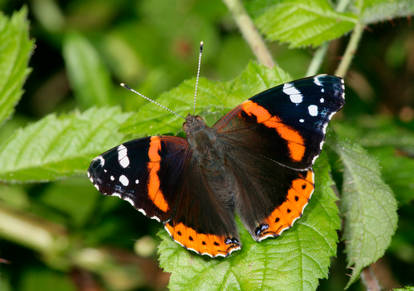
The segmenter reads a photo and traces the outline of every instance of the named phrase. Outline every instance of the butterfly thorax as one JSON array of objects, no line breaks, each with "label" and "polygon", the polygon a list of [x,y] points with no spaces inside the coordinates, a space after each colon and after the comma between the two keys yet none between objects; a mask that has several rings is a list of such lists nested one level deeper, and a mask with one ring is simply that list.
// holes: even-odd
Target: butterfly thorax
[{"label": "butterfly thorax", "polygon": [[223,151],[220,146],[220,144],[217,140],[217,134],[215,129],[208,126],[205,122],[200,116],[188,115],[184,124],[183,123],[183,128],[186,133],[188,142],[192,151],[192,154],[194,158],[199,160],[200,164],[207,170],[213,171],[217,173],[218,167],[222,167],[224,158],[223,155]]}]

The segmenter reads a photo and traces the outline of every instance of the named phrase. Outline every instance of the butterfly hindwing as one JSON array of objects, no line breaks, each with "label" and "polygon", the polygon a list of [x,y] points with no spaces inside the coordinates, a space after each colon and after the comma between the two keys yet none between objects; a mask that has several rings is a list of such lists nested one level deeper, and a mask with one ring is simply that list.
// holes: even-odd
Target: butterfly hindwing
[{"label": "butterfly hindwing", "polygon": [[234,145],[229,151],[227,159],[238,186],[239,191],[236,197],[237,210],[244,224],[247,228],[254,239],[259,241],[271,236],[278,236],[285,230],[291,227],[297,218],[301,216],[314,190],[313,170],[297,170],[285,167],[272,160],[245,150]]},{"label": "butterfly hindwing", "polygon": [[[202,170],[197,160],[192,157],[187,160],[180,184],[177,206],[172,215],[171,219],[166,225],[166,229],[172,238],[187,248],[195,251],[201,254],[206,254],[213,257],[220,256],[227,256],[232,252],[241,248],[234,219],[234,206],[232,202],[227,203],[219,200],[221,188],[213,186],[225,183],[219,178],[215,177],[213,183]],[[227,177],[221,177],[224,181]]]}]

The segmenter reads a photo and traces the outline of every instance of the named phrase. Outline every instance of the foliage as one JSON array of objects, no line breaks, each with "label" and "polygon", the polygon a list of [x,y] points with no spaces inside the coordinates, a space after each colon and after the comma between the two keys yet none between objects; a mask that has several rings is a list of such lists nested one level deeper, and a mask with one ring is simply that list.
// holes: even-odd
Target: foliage
[{"label": "foliage", "polygon": [[13,111],[23,92],[22,87],[25,80],[30,70],[27,66],[29,58],[33,45],[33,41],[29,40],[28,25],[26,17],[27,13],[25,9],[24,9],[19,12],[14,14],[12,18],[8,19],[2,14],[0,14],[0,95],[0,122],[2,123],[9,118]]},{"label": "foliage", "polygon": [[94,108],[82,113],[74,113],[58,117],[50,115],[35,123],[23,129],[17,131],[2,146],[0,150],[0,159],[4,165],[0,172],[0,179],[7,182],[48,181],[65,176],[83,173],[88,166],[92,158],[105,149],[116,145],[122,141],[122,134],[116,134],[116,130],[122,122],[126,120],[129,114],[121,113],[118,108],[98,109]]},{"label": "foliage", "polygon": [[76,33],[71,33],[66,36],[63,45],[63,54],[66,62],[66,66],[68,70],[69,78],[78,99],[80,105],[85,108],[93,106],[102,106],[111,104],[112,92],[111,93],[112,86],[109,74],[102,63],[93,47],[88,41],[87,39]]},{"label": "foliage", "polygon": [[[175,6],[167,1],[75,1],[60,4],[56,1],[31,0],[29,8],[21,8],[17,1],[0,1],[5,12],[0,18],[0,181],[0,290],[11,290],[54,290],[57,284],[66,290],[76,290],[75,283],[93,282],[95,289],[126,290],[144,287],[163,288],[168,282],[156,266],[156,255],[147,259],[132,254],[134,239],[153,237],[158,231],[158,261],[164,271],[171,273],[169,289],[225,289],[334,290],[343,288],[358,289],[356,282],[362,269],[384,256],[390,264],[407,265],[407,268],[389,268],[403,285],[413,285],[410,269],[414,264],[414,238],[412,229],[414,190],[414,127],[411,104],[404,105],[403,92],[414,92],[411,80],[413,49],[409,41],[412,28],[401,34],[393,27],[388,31],[372,24],[414,14],[414,2],[407,0],[303,1],[269,0],[245,1],[245,6],[254,23],[267,40],[281,42],[289,45],[271,44],[272,53],[279,65],[269,68],[255,62],[247,44],[239,34],[225,5],[219,1],[198,1],[180,0]],[[350,77],[345,79],[347,103],[337,119],[330,124],[327,145],[315,164],[316,188],[302,218],[279,238],[256,243],[238,221],[243,248],[226,259],[210,259],[190,253],[171,240],[159,224],[147,220],[126,203],[115,198],[102,198],[88,181],[85,171],[93,157],[129,138],[157,134],[182,135],[182,119],[140,99],[114,84],[120,79],[183,116],[193,111],[194,77],[194,66],[199,39],[203,39],[206,45],[197,100],[196,113],[204,117],[209,125],[242,101],[265,89],[303,76],[312,57],[308,51],[293,48],[335,43],[329,53],[348,45],[346,36],[357,24],[377,29],[373,38],[366,34],[360,55],[356,54]],[[328,72],[338,66],[339,55],[329,55],[321,71]],[[30,71],[28,64],[31,53],[33,71],[24,87],[26,92],[22,100],[23,84]],[[399,36],[392,46],[381,45],[381,40]],[[394,116],[385,118],[379,108],[389,107]],[[347,267],[352,270],[351,279],[346,278]],[[372,60],[373,51],[377,52],[380,60]],[[382,69],[371,70],[385,61]],[[30,40],[28,31],[37,39]],[[399,207],[397,229],[397,203]],[[153,270],[149,280],[148,270]]]},{"label": "foliage", "polygon": [[346,217],[343,236],[346,242],[346,251],[348,259],[348,267],[353,266],[351,278],[347,286],[356,280],[361,270],[381,257],[390,243],[392,235],[394,234],[397,224],[396,201],[390,188],[382,181],[378,163],[372,158],[358,144],[351,144],[341,140],[334,145],[335,150],[341,158],[344,165],[344,173],[342,190],[341,209],[343,214]]},{"label": "foliage", "polygon": [[271,7],[265,12],[257,18],[256,22],[259,28],[269,39],[283,42],[287,42],[293,47],[304,46],[308,45],[317,46],[329,40],[337,38],[350,31],[357,20],[355,16],[349,13],[340,13],[335,11],[326,0],[310,1],[300,1],[281,1]]}]

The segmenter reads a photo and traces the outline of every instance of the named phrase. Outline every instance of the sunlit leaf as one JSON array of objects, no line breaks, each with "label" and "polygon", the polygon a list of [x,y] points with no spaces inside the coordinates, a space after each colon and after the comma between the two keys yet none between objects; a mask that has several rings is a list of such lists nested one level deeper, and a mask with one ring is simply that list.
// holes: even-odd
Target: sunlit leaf
[{"label": "sunlit leaf", "polygon": [[333,148],[340,157],[344,166],[344,171],[341,204],[341,211],[345,217],[345,221],[343,238],[345,239],[348,267],[352,267],[352,274],[348,286],[357,279],[362,269],[380,258],[384,253],[390,243],[397,226],[397,203],[389,186],[384,183],[381,177],[379,165],[376,160],[369,156],[367,152],[360,146],[356,143],[349,143],[340,139],[337,143],[333,144]]},{"label": "sunlit leaf", "polygon": [[128,118],[130,114],[122,113],[117,107],[97,109],[93,108],[83,113],[76,112],[58,117],[50,115],[37,122],[15,132],[7,142],[1,144],[0,151],[0,181],[47,181],[68,175],[84,173],[93,157],[103,151],[121,142],[123,135],[117,131],[120,124]]},{"label": "sunlit leaf", "polygon": [[414,286],[406,286],[402,288],[395,288],[392,290],[397,291],[414,291]]},{"label": "sunlit leaf", "polygon": [[29,25],[27,21],[27,12],[25,8],[17,12],[16,11],[10,19],[0,12],[0,124],[10,117],[14,110],[14,108],[23,93],[22,86],[29,72],[28,63],[33,46],[33,41],[29,39]]},{"label": "sunlit leaf", "polygon": [[353,14],[336,12],[328,1],[324,0],[307,1],[303,0],[296,0],[294,1],[281,1],[276,4],[270,5],[256,20],[257,26],[266,37],[271,40],[289,43],[291,47],[308,46],[318,46],[327,41],[340,37],[351,30],[354,26],[357,20]]},{"label": "sunlit leaf", "polygon": [[360,18],[364,23],[368,24],[383,21],[387,21],[394,18],[402,17],[406,17],[410,16],[414,14],[414,1],[410,0],[358,0],[356,4],[361,14]]}]

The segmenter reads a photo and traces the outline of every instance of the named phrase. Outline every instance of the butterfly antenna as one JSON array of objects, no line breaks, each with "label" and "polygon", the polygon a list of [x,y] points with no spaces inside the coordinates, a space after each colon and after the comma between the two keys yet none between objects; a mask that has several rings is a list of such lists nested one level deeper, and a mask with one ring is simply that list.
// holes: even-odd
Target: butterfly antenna
[{"label": "butterfly antenna", "polygon": [[196,101],[198,85],[200,72],[201,66],[201,61],[203,50],[203,46],[204,44],[202,40],[200,43],[199,55],[198,62],[198,64],[197,73],[195,86],[194,99],[194,109],[193,114],[195,114]]},{"label": "butterfly antenna", "polygon": [[185,117],[175,112],[167,107],[152,99],[133,89],[126,84],[124,83],[120,83],[120,87],[121,86],[138,95],[150,102],[151,102],[162,108],[171,113],[181,118],[185,119]]}]

